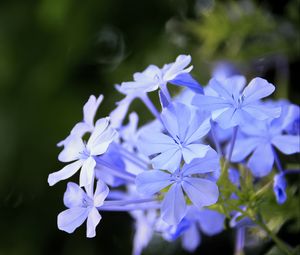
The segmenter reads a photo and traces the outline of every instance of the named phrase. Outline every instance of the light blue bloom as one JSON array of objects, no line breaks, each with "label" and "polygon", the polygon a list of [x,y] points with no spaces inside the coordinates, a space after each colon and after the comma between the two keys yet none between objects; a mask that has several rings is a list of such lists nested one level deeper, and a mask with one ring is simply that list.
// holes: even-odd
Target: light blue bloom
[{"label": "light blue bloom", "polygon": [[[232,159],[233,162],[239,162],[243,160],[252,153],[247,164],[254,176],[261,177],[266,176],[272,169],[274,162],[274,147],[275,147],[284,154],[288,155],[300,152],[300,141],[299,136],[294,135],[290,135],[283,133],[283,126],[282,126],[284,118],[277,118],[279,119],[252,122],[252,125],[244,126],[240,129],[240,134],[237,139],[233,150]],[[284,110],[282,114],[284,115]]]},{"label": "light blue bloom", "polygon": [[161,216],[164,221],[171,225],[175,225],[179,223],[186,214],[186,201],[184,193],[185,193],[195,206],[199,208],[217,203],[219,193],[218,188],[215,182],[205,177],[208,176],[219,169],[219,160],[215,151],[211,150],[206,155],[206,156],[200,159],[195,159],[189,164],[185,164],[182,169],[178,169],[174,172],[163,171],[159,170],[152,170],[146,171],[138,175],[136,179],[137,190],[141,193],[151,195],[156,193],[167,187],[168,187],[168,191],[164,196],[161,209]]},{"label": "light blue bloom", "polygon": [[283,204],[286,200],[287,199],[286,190],[287,185],[284,173],[279,173],[274,176],[274,179],[273,190],[278,204]]},{"label": "light blue bloom", "polygon": [[59,181],[67,179],[73,175],[81,168],[80,177],[80,186],[85,186],[91,184],[94,176],[94,169],[96,165],[95,156],[101,155],[107,151],[108,147],[111,143],[117,136],[117,132],[109,125],[109,118],[101,118],[98,122],[86,145],[82,140],[81,137],[75,136],[65,145],[64,149],[59,156],[59,160],[63,162],[73,162],[58,171],[50,174],[48,178],[48,182],[50,186],[54,185]]},{"label": "light blue bloom", "polygon": [[165,94],[167,83],[171,83],[175,85],[187,87],[199,93],[203,93],[202,88],[197,81],[193,79],[189,73],[192,70],[193,66],[187,67],[191,61],[191,55],[179,55],[173,63],[167,64],[162,68],[152,65],[148,66],[143,72],[138,72],[134,74],[134,81],[130,82],[123,82],[121,85],[122,89],[128,94],[138,92],[142,93],[146,93],[157,90],[159,87]]},{"label": "light blue bloom", "polygon": [[94,129],[95,127],[94,122],[94,118],[98,109],[99,106],[103,100],[103,95],[101,95],[97,98],[93,95],[91,95],[88,100],[85,104],[83,108],[83,121],[80,122],[75,125],[72,129],[69,136],[65,139],[57,144],[59,145],[57,146],[62,146],[64,145],[74,136],[82,137],[85,133],[89,132],[91,133]]},{"label": "light blue bloom", "polygon": [[87,218],[87,230],[86,235],[88,238],[95,237],[96,233],[96,227],[99,223],[101,219],[101,215],[99,213],[97,208],[103,205],[104,201],[107,196],[109,192],[108,188],[102,181],[98,181],[96,187],[94,194],[92,194],[89,192],[85,193],[78,185],[72,182],[68,182],[67,189],[64,195],[64,205],[69,208],[59,214],[57,220],[58,228],[68,233],[73,233]]},{"label": "light blue bloom", "polygon": [[275,87],[262,78],[255,78],[244,88],[246,81],[243,76],[232,76],[221,81],[214,78],[209,81],[209,90],[205,90],[206,95],[196,95],[193,100],[193,104],[204,110],[210,111],[212,119],[218,123],[220,127],[225,129],[236,126],[247,125],[254,119],[262,120],[279,117],[280,113],[280,107],[268,107],[260,102],[261,99],[273,93],[275,89]]},{"label": "light blue bloom", "polygon": [[200,210],[194,206],[188,206],[187,212],[185,216],[178,225],[170,226],[164,226],[159,229],[162,233],[164,238],[169,241],[173,241],[180,237],[181,237],[181,242],[184,249],[192,253],[201,243],[201,236],[200,231],[209,236],[212,236],[217,234],[224,230],[224,224],[225,216],[215,211],[207,209],[202,209]]},{"label": "light blue bloom", "polygon": [[162,121],[168,134],[166,134],[159,132],[152,132],[151,135],[147,134],[141,137],[141,141],[140,150],[148,156],[153,156],[151,161],[155,169],[167,169],[174,172],[179,167],[182,157],[186,163],[190,163],[194,159],[204,157],[207,151],[211,149],[210,146],[202,144],[200,139],[204,137],[210,131],[210,124],[208,116],[205,114],[201,114],[201,112],[193,111],[187,106],[180,103],[169,104],[169,107],[163,109],[161,116]]}]

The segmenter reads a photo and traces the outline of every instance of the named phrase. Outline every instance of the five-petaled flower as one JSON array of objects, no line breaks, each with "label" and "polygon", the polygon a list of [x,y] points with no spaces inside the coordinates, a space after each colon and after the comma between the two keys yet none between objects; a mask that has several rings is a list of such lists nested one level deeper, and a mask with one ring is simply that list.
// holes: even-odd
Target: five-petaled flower
[{"label": "five-petaled flower", "polygon": [[96,186],[94,194],[92,192],[91,187],[87,188],[87,192],[80,188],[76,183],[70,182],[68,183],[66,191],[64,195],[64,205],[69,208],[59,214],[57,220],[58,228],[69,233],[73,233],[87,218],[87,229],[86,236],[90,238],[95,236],[96,234],[95,228],[99,223],[101,219],[101,215],[99,213],[97,208],[103,205],[104,201],[108,194],[109,190],[106,184],[99,180],[98,179]]},{"label": "five-petaled flower", "polygon": [[97,121],[97,125],[93,131],[86,145],[81,138],[82,137],[74,136],[71,138],[65,146],[63,151],[59,154],[59,160],[63,162],[69,162],[74,161],[60,170],[56,172],[50,174],[48,178],[48,182],[51,186],[55,184],[59,181],[67,179],[73,175],[81,168],[80,177],[80,186],[84,186],[89,185],[93,181],[94,173],[94,169],[96,165],[95,156],[101,155],[107,151],[108,147],[111,143],[116,137],[117,133],[109,124],[109,118],[103,118]]}]

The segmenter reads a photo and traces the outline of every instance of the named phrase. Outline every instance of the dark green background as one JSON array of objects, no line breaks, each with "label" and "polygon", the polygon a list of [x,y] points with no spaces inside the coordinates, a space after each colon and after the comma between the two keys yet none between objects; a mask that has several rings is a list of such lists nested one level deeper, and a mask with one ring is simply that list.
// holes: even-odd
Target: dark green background
[{"label": "dark green background", "polygon": [[[275,83],[279,77],[281,95],[287,95],[296,103],[299,96],[299,80],[297,71],[299,66],[299,36],[294,32],[299,33],[299,17],[286,9],[299,7],[299,1],[277,1],[276,6],[270,1],[255,1],[254,5],[257,10],[263,10],[274,18],[268,31],[275,39],[271,42],[263,29],[257,36],[259,40],[251,41],[253,31],[259,31],[252,19],[243,21],[237,24],[246,24],[246,27],[232,27],[233,34],[225,34],[224,41],[232,37],[247,43],[240,52],[232,53],[221,39],[215,53],[205,46],[205,35],[198,36],[196,27],[201,27],[206,19],[223,15],[224,7],[234,1],[216,1],[216,6],[221,6],[219,12],[204,13],[211,7],[212,1],[154,0],[150,1],[132,0],[94,0],[82,1],[60,0],[14,0],[0,2],[0,255],[71,254],[130,254],[133,231],[132,219],[127,215],[119,213],[103,213],[103,218],[97,229],[97,237],[91,240],[85,239],[85,227],[81,227],[72,236],[60,231],[56,227],[56,215],[64,209],[62,201],[67,182],[62,182],[50,188],[47,183],[48,174],[61,168],[62,164],[57,161],[59,150],[55,144],[66,136],[74,124],[82,119],[82,106],[91,94],[97,95],[104,94],[105,99],[100,108],[99,116],[105,116],[113,109],[115,101],[121,98],[114,90],[114,84],[131,79],[133,73],[142,70],[150,63],[160,65],[173,61],[177,55],[183,53],[192,55],[194,67],[193,74],[202,83],[207,82],[212,65],[216,60],[230,59],[250,77],[260,75]],[[233,234],[229,231],[218,236],[205,240],[205,244],[197,251],[206,254],[231,254],[233,246]],[[173,245],[163,244],[156,240],[151,247],[147,249],[146,254],[185,254],[178,243]],[[287,32],[290,27],[284,28],[282,34],[276,25],[287,23],[293,24],[291,33]],[[283,66],[276,69],[273,58],[284,60]],[[212,38],[220,32],[212,30]],[[178,41],[182,36],[184,43]],[[252,45],[250,51],[246,45]],[[222,21],[219,25],[222,31]]]}]

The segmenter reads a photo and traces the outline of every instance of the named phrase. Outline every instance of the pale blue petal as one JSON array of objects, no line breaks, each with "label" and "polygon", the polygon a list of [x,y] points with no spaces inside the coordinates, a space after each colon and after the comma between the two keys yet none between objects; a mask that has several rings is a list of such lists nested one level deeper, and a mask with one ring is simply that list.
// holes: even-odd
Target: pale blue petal
[{"label": "pale blue petal", "polygon": [[211,111],[220,109],[225,108],[231,107],[231,106],[230,102],[226,99],[219,97],[210,96],[197,94],[198,95],[195,95],[192,101],[192,104],[196,106],[201,110]]},{"label": "pale blue petal", "polygon": [[85,122],[91,126],[93,126],[94,122],[94,118],[98,109],[98,108],[101,103],[103,99],[103,95],[101,95],[97,98],[93,95],[91,95],[86,103],[83,108],[84,122]]},{"label": "pale blue petal", "polygon": [[94,175],[94,169],[96,165],[96,161],[92,158],[94,157],[88,157],[83,163],[82,168],[80,174],[80,182],[79,182],[81,187],[84,186],[86,186],[92,183]]},{"label": "pale blue petal", "polygon": [[213,204],[217,202],[219,194],[218,188],[216,184],[213,182],[205,179],[199,178],[195,178],[185,177],[182,183],[182,186],[185,192],[189,198],[196,207],[201,208],[204,206],[208,206]]},{"label": "pale blue petal", "polygon": [[182,219],[185,216],[186,212],[186,204],[183,192],[180,184],[176,183],[172,185],[167,193],[164,198],[161,209],[161,216],[164,221],[170,225],[177,225]]},{"label": "pale blue petal", "polygon": [[273,93],[275,89],[274,85],[273,85],[264,79],[260,78],[257,77],[257,78],[252,79],[248,85],[249,86],[246,86],[243,92],[244,98],[245,96],[245,102],[249,103],[250,102],[256,101],[263,98],[268,96]]},{"label": "pale blue petal", "polygon": [[211,149],[206,153],[205,157],[197,159],[195,159],[189,164],[185,164],[182,169],[182,173],[186,176],[194,174],[202,174],[211,172],[215,171],[220,168],[220,164],[218,155],[215,151]]},{"label": "pale blue petal", "polygon": [[110,113],[111,126],[115,128],[119,128],[122,124],[125,118],[128,111],[128,109],[131,103],[135,98],[129,95],[130,96],[126,96],[124,99],[117,103],[117,107]]},{"label": "pale blue petal", "polygon": [[274,157],[273,152],[271,145],[267,143],[268,144],[263,144],[259,145],[250,158],[247,165],[248,165],[254,176],[258,177],[262,177],[267,175],[268,174],[269,174],[272,169],[274,161]]},{"label": "pale blue petal", "polygon": [[191,115],[190,109],[186,105],[179,103],[173,103],[167,108],[163,109],[161,116],[164,125],[167,130],[173,138],[178,138],[182,140],[183,141],[185,137],[190,121]]},{"label": "pale blue petal", "polygon": [[169,81],[175,79],[175,77],[182,73],[186,73],[191,71],[192,67],[191,65],[188,69],[184,69],[191,61],[191,56],[189,55],[180,55],[176,58],[175,62],[170,64],[164,75],[163,78],[165,81]]},{"label": "pale blue petal", "polygon": [[[90,138],[87,146],[87,147],[90,151],[91,155],[95,156],[100,155],[101,155],[106,152],[109,146],[117,136],[118,135],[116,130],[109,126],[107,126],[107,128],[102,132],[97,134],[97,137],[93,137],[93,139],[90,143]],[[91,134],[93,135],[95,131]]]},{"label": "pale blue petal", "polygon": [[141,143],[139,145],[139,149],[145,154],[149,156],[154,154],[163,152],[172,149],[177,148],[178,146],[173,139],[169,136],[162,133],[153,132],[150,137],[149,134],[145,134],[141,139]]},{"label": "pale blue petal", "polygon": [[102,217],[101,216],[98,211],[94,206],[89,213],[88,215],[87,222],[87,230],[86,235],[88,238],[92,238],[96,236],[96,227],[99,223]]},{"label": "pale blue petal", "polygon": [[76,183],[70,182],[67,185],[67,189],[65,193],[64,194],[64,203],[66,207],[70,208],[75,207],[79,207],[83,206],[83,201],[88,198],[86,194]]},{"label": "pale blue petal", "polygon": [[196,111],[196,113],[192,116],[192,120],[189,124],[187,132],[185,138],[185,143],[187,144],[197,142],[208,133],[211,127],[210,120],[210,116],[209,116],[205,113],[200,111]]},{"label": "pale blue petal", "polygon": [[183,147],[182,150],[182,154],[185,162],[189,164],[193,159],[198,158],[202,158],[206,155],[207,151],[211,149],[212,148],[208,145],[198,144],[190,144],[188,145]]},{"label": "pale blue petal", "polygon": [[59,171],[49,174],[48,178],[48,182],[50,186],[52,186],[58,182],[62,180],[68,179],[68,178],[72,176],[79,170],[83,163],[83,161],[79,160],[67,165]]},{"label": "pale blue petal", "polygon": [[62,212],[58,215],[57,222],[58,228],[68,233],[73,233],[77,227],[81,226],[88,216],[90,209],[91,208],[75,207],[74,208],[68,209]]},{"label": "pale blue petal", "polygon": [[200,245],[201,241],[201,236],[198,229],[197,228],[196,224],[191,224],[191,226],[183,233],[182,238],[182,245],[184,249],[190,252],[191,252],[195,251],[198,246]]},{"label": "pale blue petal", "polygon": [[200,225],[201,230],[207,235],[211,236],[219,233],[223,231],[224,230],[224,226],[225,216],[222,214],[215,211],[204,209],[199,212],[198,221]]},{"label": "pale blue petal", "polygon": [[222,83],[225,88],[228,92],[229,96],[234,98],[235,102],[240,96],[242,91],[246,84],[246,79],[244,76],[240,75],[233,75],[224,80]]},{"label": "pale blue petal", "polygon": [[136,177],[136,184],[138,192],[143,193],[141,194],[151,195],[158,192],[172,183],[170,174],[163,171],[157,170],[148,170],[150,171],[145,171],[140,174]]},{"label": "pale blue petal", "polygon": [[178,75],[174,78],[175,79],[168,81],[174,85],[185,87],[189,88],[190,89],[196,93],[200,94],[204,94],[202,86],[188,73],[183,73]]},{"label": "pale blue petal", "polygon": [[147,78],[147,80],[136,82],[137,81],[127,82],[123,82],[121,85],[122,89],[126,94],[137,93],[137,92],[144,93],[154,91],[158,89],[159,85],[158,81],[154,80],[150,80],[150,82]]},{"label": "pale blue petal", "polygon": [[295,135],[280,135],[273,137],[272,142],[272,144],[277,148],[283,153],[288,155],[290,154],[299,153],[300,151],[300,137]]},{"label": "pale blue petal", "polygon": [[95,191],[94,196],[94,206],[97,207],[101,206],[108,195],[109,193],[109,189],[108,187],[103,181],[99,180],[97,182]]},{"label": "pale blue petal", "polygon": [[80,153],[81,153],[85,150],[85,146],[81,138],[81,137],[73,135],[71,136],[69,136],[66,142],[65,144],[64,142],[64,148],[60,153],[58,157],[58,159],[62,162],[68,162],[76,160],[80,158]]},{"label": "pale blue petal", "polygon": [[231,127],[237,126],[239,123],[235,117],[234,119],[234,115],[235,115],[237,110],[233,108],[228,108],[228,109],[216,117],[212,116],[213,120],[217,122],[221,128],[226,129],[230,128]]},{"label": "pale blue petal", "polygon": [[76,124],[73,128],[70,133],[72,134],[70,135],[75,135],[79,137],[82,137],[85,133],[90,132],[93,130],[93,125],[94,124],[90,125],[84,122],[80,122]]},{"label": "pale blue petal", "polygon": [[179,147],[177,148],[171,149],[161,153],[161,154],[152,159],[151,161],[154,167],[154,168],[159,169],[172,171],[173,172],[178,169],[179,166],[182,159],[182,153]]},{"label": "pale blue petal", "polygon": [[270,107],[263,104],[257,103],[253,103],[242,106],[244,107],[241,108],[248,113],[254,118],[260,120],[264,120],[270,118],[277,118],[280,116],[281,112],[281,107]]},{"label": "pale blue petal", "polygon": [[89,138],[87,145],[87,147],[91,148],[99,143],[101,143],[101,139],[100,141],[99,137],[107,128],[109,124],[109,118],[102,118],[97,121],[97,124],[90,137]]},{"label": "pale blue petal", "polygon": [[239,162],[245,159],[250,153],[254,151],[254,150],[259,144],[264,143],[264,138],[256,137],[251,137],[247,138],[239,137],[236,141],[234,147],[231,159],[232,162]]}]

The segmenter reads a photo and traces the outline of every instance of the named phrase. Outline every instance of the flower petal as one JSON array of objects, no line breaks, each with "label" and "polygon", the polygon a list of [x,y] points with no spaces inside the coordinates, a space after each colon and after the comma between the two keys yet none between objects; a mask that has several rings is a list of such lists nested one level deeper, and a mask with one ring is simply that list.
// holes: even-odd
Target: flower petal
[{"label": "flower petal", "polygon": [[275,89],[274,85],[273,85],[266,80],[261,78],[257,78],[259,77],[252,79],[248,85],[249,86],[246,86],[243,92],[243,94],[247,103],[259,100],[260,99],[268,96],[273,93]]},{"label": "flower petal", "polygon": [[205,157],[201,158],[195,159],[189,164],[185,164],[182,169],[182,172],[185,176],[195,174],[200,174],[212,172],[218,170],[220,166],[218,154],[215,151],[211,149],[206,153]]},{"label": "flower petal", "polygon": [[97,98],[93,95],[92,94],[89,98],[89,99],[84,106],[83,109],[84,122],[85,122],[91,126],[93,126],[94,122],[94,118],[98,109],[99,106],[103,100],[103,95],[101,95]]},{"label": "flower petal", "polygon": [[148,170],[150,171],[145,171],[140,174],[136,177],[136,181],[137,191],[144,194],[151,195],[158,192],[172,183],[170,176],[170,174],[163,171],[157,170]]},{"label": "flower petal", "polygon": [[109,193],[109,189],[108,187],[103,181],[99,180],[97,182],[95,191],[94,196],[94,206],[97,207],[101,206],[108,195]]},{"label": "flower petal", "polygon": [[182,238],[182,245],[184,249],[190,252],[191,252],[195,251],[198,246],[200,245],[201,241],[201,236],[198,229],[196,224],[191,224],[189,228],[183,233]]},{"label": "flower petal", "polygon": [[279,136],[275,136],[272,140],[272,144],[277,148],[283,153],[288,155],[290,154],[299,153],[300,151],[300,140],[299,136],[293,135],[277,135]]},{"label": "flower petal", "polygon": [[152,164],[153,164],[154,168],[158,169],[169,170],[173,172],[179,168],[182,157],[182,153],[180,149],[178,148],[171,149],[164,152],[163,152],[151,160]]},{"label": "flower petal", "polygon": [[73,207],[75,208],[68,209],[62,212],[58,215],[57,222],[58,228],[68,233],[73,233],[77,227],[81,226],[88,216],[90,210],[89,208],[77,207]]},{"label": "flower petal", "polygon": [[64,202],[65,206],[69,208],[76,207],[81,207],[83,204],[83,200],[86,199],[87,195],[86,194],[76,183],[70,182],[67,184],[67,188],[65,193],[64,194]]},{"label": "flower petal", "polygon": [[225,216],[222,214],[212,210],[204,209],[199,212],[198,222],[199,222],[201,230],[207,235],[209,235],[209,236],[217,234],[224,230],[224,224]]},{"label": "flower petal", "polygon": [[219,194],[218,188],[216,184],[213,182],[205,179],[199,178],[195,178],[185,177],[182,183],[182,186],[185,192],[190,199],[196,207],[201,208],[204,206],[208,206],[213,204],[217,202]]},{"label": "flower petal", "polygon": [[81,187],[84,186],[86,186],[92,183],[94,175],[94,169],[96,165],[96,161],[92,158],[94,157],[88,157],[83,163],[82,168],[80,174],[80,182],[79,182]]},{"label": "flower petal", "polygon": [[239,139],[237,139],[235,144],[234,147],[231,159],[232,162],[239,162],[245,159],[259,144],[264,143],[264,141],[262,138],[258,137],[248,137],[250,138],[239,137]]},{"label": "flower petal", "polygon": [[85,150],[85,146],[80,136],[75,135],[71,135],[65,140],[64,147],[64,148],[60,153],[58,157],[58,159],[62,162],[68,162],[76,160],[80,158],[80,153]]},{"label": "flower petal", "polygon": [[211,149],[212,148],[208,145],[198,144],[190,144],[188,145],[183,147],[182,152],[183,157],[185,162],[188,163],[190,163],[193,159],[200,158],[204,157],[206,155],[207,151]]},{"label": "flower petal", "polygon": [[181,185],[177,183],[176,183],[172,185],[167,193],[164,198],[161,209],[161,216],[164,221],[170,225],[177,225],[182,219],[185,216],[186,212],[186,204],[183,192],[182,191]]},{"label": "flower petal", "polygon": [[70,177],[76,173],[79,170],[83,163],[82,160],[79,160],[67,165],[59,171],[49,174],[48,178],[48,182],[50,186],[52,186],[58,182],[62,180],[64,180]]},{"label": "flower petal", "polygon": [[89,213],[88,215],[87,222],[87,230],[86,235],[88,238],[92,238],[96,236],[96,227],[99,223],[102,217],[101,216],[98,211],[94,206]]},{"label": "flower petal", "polygon": [[190,89],[196,93],[200,94],[204,94],[202,86],[188,73],[183,73],[178,75],[174,78],[175,79],[168,81],[174,85],[185,87],[189,88]]},{"label": "flower petal", "polygon": [[247,164],[254,176],[258,177],[262,177],[265,176],[271,172],[274,161],[274,157],[272,148],[270,144],[262,144],[257,147],[252,155],[249,160]]},{"label": "flower petal", "polygon": [[145,154],[149,156],[155,154],[163,152],[168,150],[173,149],[178,147],[174,140],[169,136],[162,133],[155,132],[150,136],[147,134],[142,136],[141,139],[141,144],[139,144],[139,149]]}]

